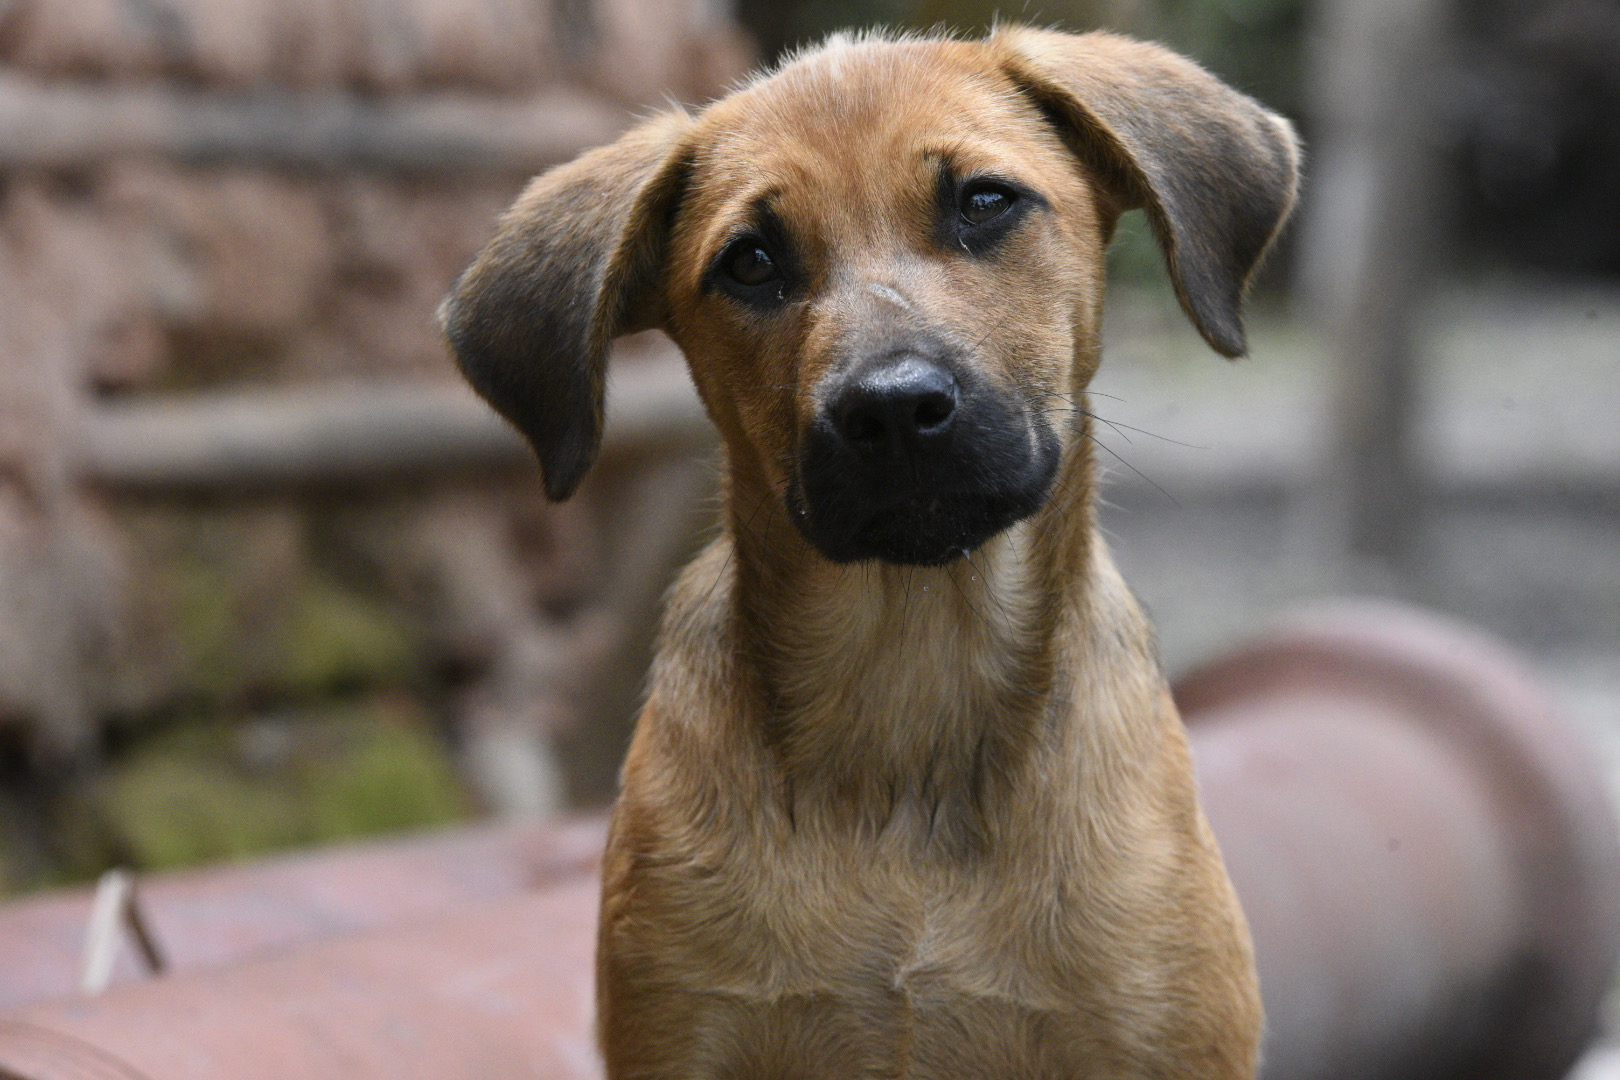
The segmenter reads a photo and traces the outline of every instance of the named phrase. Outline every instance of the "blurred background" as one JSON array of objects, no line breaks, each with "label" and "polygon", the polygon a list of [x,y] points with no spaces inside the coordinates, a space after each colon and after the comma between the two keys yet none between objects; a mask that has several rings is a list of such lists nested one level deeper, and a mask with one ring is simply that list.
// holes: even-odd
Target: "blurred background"
[{"label": "blurred background", "polygon": [[1408,598],[1484,624],[1531,653],[1570,712],[1607,743],[1620,736],[1620,5],[1613,0],[1092,0],[1022,4],[903,0],[0,0],[0,893],[88,879],[112,865],[157,870],[488,816],[543,816],[607,802],[636,706],[661,590],[714,526],[715,446],[671,344],[655,334],[626,341],[616,357],[606,455],[579,497],[547,506],[524,448],[462,386],[434,328],[433,309],[527,175],[600,142],[667,100],[701,105],[756,65],[846,26],[981,29],[997,18],[1124,31],[1170,44],[1297,121],[1309,147],[1307,197],[1252,299],[1252,358],[1228,364],[1206,350],[1175,306],[1152,236],[1133,214],[1115,244],[1105,364],[1095,387],[1109,474],[1103,520],[1121,565],[1156,621],[1171,674],[1236,644],[1281,609],[1315,595],[1372,594]]}]

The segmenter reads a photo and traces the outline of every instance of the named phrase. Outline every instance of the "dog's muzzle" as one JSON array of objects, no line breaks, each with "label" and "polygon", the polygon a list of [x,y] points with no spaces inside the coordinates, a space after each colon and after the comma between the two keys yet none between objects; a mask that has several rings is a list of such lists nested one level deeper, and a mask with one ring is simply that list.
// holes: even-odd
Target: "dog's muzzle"
[{"label": "dog's muzzle", "polygon": [[802,442],[796,476],[787,495],[792,516],[808,540],[829,559],[842,563],[875,558],[904,565],[939,565],[969,553],[997,533],[1037,510],[1045,501],[1059,461],[1058,441],[1049,424],[1014,394],[943,361],[912,351],[889,353],[838,376],[823,394],[823,404]]}]

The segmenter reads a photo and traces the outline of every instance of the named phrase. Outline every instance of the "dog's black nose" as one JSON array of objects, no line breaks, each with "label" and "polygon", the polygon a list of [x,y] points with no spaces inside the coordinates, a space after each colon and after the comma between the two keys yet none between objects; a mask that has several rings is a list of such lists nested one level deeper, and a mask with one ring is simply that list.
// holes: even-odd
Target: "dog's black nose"
[{"label": "dog's black nose", "polygon": [[959,388],[956,378],[943,368],[912,354],[863,370],[838,390],[827,410],[839,435],[855,449],[871,452],[900,449],[920,450],[941,439],[951,428],[957,409]]}]

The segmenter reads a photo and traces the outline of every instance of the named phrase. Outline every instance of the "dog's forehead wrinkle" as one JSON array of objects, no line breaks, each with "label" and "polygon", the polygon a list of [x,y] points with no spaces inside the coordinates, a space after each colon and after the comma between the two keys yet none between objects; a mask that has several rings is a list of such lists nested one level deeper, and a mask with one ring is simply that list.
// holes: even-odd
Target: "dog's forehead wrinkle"
[{"label": "dog's forehead wrinkle", "polygon": [[874,295],[899,307],[903,310],[909,311],[913,309],[912,303],[899,291],[891,285],[876,281],[872,281],[867,283],[867,290]]}]

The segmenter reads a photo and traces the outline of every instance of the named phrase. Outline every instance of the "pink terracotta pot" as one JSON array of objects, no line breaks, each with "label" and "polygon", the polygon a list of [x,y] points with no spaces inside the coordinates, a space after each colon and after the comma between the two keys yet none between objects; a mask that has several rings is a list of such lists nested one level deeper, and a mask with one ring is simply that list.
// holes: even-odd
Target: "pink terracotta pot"
[{"label": "pink terracotta pot", "polygon": [[[518,823],[485,825],[389,841],[339,847],[239,865],[156,877],[140,882],[139,903],[171,972],[180,972],[282,953],[297,946],[408,921],[419,921],[467,903],[508,897],[557,880],[594,872],[600,857],[606,821],[593,817],[561,824]],[[41,895],[0,905],[0,1012],[78,992],[92,896],[86,889]],[[124,949],[114,973],[115,985],[143,978],[132,949]]]},{"label": "pink terracotta pot", "polygon": [[1593,1034],[1620,948],[1620,850],[1613,809],[1591,749],[1556,714],[1515,656],[1482,634],[1430,615],[1394,605],[1362,603],[1317,609],[1181,680],[1175,692],[1191,730],[1203,800],[1254,933],[1268,1020],[1264,1080],[1425,1080],[1559,1080]]},{"label": "pink terracotta pot", "polygon": [[385,931],[352,935],[298,949],[278,958],[254,960],[219,969],[200,969],[117,988],[94,999],[71,998],[0,1018],[0,1076],[8,1080],[542,1080],[595,1080],[600,1074],[592,1037],[592,959],[597,889],[593,875],[499,901],[465,904],[451,914]]}]

